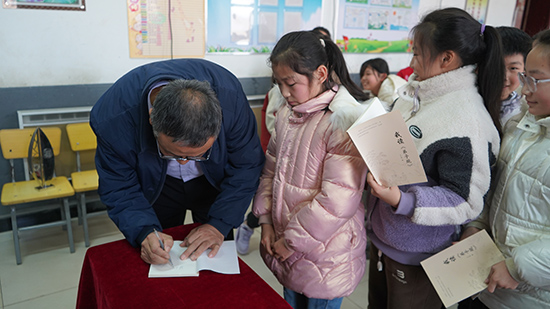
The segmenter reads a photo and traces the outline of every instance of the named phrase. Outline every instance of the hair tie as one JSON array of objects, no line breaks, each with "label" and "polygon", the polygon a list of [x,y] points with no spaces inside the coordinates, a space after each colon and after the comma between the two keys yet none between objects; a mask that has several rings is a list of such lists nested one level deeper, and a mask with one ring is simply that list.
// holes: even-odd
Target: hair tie
[{"label": "hair tie", "polygon": [[483,22],[483,24],[481,26],[480,36],[483,36],[486,26]]},{"label": "hair tie", "polygon": [[320,41],[323,47],[327,47],[325,45],[325,41],[321,38],[320,37]]}]

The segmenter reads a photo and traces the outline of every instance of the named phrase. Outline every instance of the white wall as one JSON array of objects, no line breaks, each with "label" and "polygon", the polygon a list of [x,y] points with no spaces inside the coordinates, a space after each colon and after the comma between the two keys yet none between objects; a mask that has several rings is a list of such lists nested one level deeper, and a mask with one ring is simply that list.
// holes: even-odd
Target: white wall
[{"label": "white wall", "polygon": [[[11,9],[0,8],[0,83],[0,87],[14,87],[111,83],[133,68],[159,59],[129,59],[126,1],[95,0],[86,2],[87,7],[85,12]],[[207,55],[206,58],[222,65],[239,77],[263,77],[272,75],[266,63],[267,55]],[[357,73],[362,62],[372,57],[383,57],[389,62],[391,71],[396,71],[407,66],[410,60],[410,54],[345,54],[346,60],[351,73]],[[489,4],[487,23],[494,26],[511,25],[512,18],[516,0],[491,0]],[[464,8],[465,0],[420,0],[420,15],[441,7],[453,6]],[[324,0],[323,6],[322,24],[334,33],[337,0]]]}]

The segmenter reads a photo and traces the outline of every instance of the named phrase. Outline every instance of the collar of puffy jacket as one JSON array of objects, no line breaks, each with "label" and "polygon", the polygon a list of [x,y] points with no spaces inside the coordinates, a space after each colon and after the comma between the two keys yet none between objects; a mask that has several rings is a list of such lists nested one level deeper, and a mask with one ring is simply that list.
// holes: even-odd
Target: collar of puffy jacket
[{"label": "collar of puffy jacket", "polygon": [[548,134],[548,127],[550,127],[550,117],[546,117],[542,118],[537,117],[528,112],[526,112],[519,122],[517,128],[537,135],[540,134]]},{"label": "collar of puffy jacket", "polygon": [[328,90],[313,98],[303,103],[296,106],[292,107],[294,114],[306,114],[313,113],[326,108],[331,102],[335,96],[338,89],[338,85],[334,85],[332,89]]},{"label": "collar of puffy jacket", "polygon": [[335,85],[332,89],[326,91],[320,95],[302,104],[292,107],[293,112],[292,121],[303,121],[304,114],[308,114],[328,108],[332,113],[330,121],[333,125],[333,129],[339,129],[346,131],[364,111],[368,106],[368,104],[362,105],[352,96],[346,88],[340,85]]},{"label": "collar of puffy jacket", "polygon": [[414,102],[415,104],[413,112],[417,112],[420,107],[420,103],[426,104],[440,97],[445,94],[466,89],[472,89],[476,83],[475,65],[468,65],[421,81],[416,80],[417,76],[415,72],[410,76],[407,84],[399,88],[398,91],[399,96],[404,100]]}]

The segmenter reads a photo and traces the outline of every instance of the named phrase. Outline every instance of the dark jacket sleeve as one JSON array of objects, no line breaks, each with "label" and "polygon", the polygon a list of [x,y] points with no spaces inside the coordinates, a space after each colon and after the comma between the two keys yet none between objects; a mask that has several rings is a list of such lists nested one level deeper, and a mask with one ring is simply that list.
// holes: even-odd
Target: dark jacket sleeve
[{"label": "dark jacket sleeve", "polygon": [[[144,238],[143,233],[151,232],[154,227],[161,231],[161,226],[151,205],[144,193],[148,188],[142,188],[139,165],[146,165],[150,168],[158,169],[158,184],[163,179],[162,168],[151,154],[151,158],[146,158],[149,154],[139,152],[134,145],[136,138],[135,132],[131,130],[120,130],[120,122],[113,121],[97,126],[92,116],[91,123],[97,136],[96,167],[99,177],[99,187],[98,191],[102,201],[106,205],[110,217],[119,228],[131,245],[138,246]],[[130,121],[122,120],[119,117],[119,121]]]}]

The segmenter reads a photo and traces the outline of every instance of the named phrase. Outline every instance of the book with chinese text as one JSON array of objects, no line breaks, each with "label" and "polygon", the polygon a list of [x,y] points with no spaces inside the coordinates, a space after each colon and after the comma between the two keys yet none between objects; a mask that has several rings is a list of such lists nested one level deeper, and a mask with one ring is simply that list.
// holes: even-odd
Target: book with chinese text
[{"label": "book with chinese text", "polygon": [[379,184],[387,187],[426,182],[427,180],[418,152],[401,114],[397,111],[386,113],[379,100],[374,98],[367,109],[351,127],[347,131],[353,142],[360,153],[369,170]]},{"label": "book with chinese text", "polygon": [[421,262],[421,264],[446,308],[485,289],[488,286],[484,282],[488,276],[493,265],[505,259],[488,234],[486,230],[482,230]]}]

